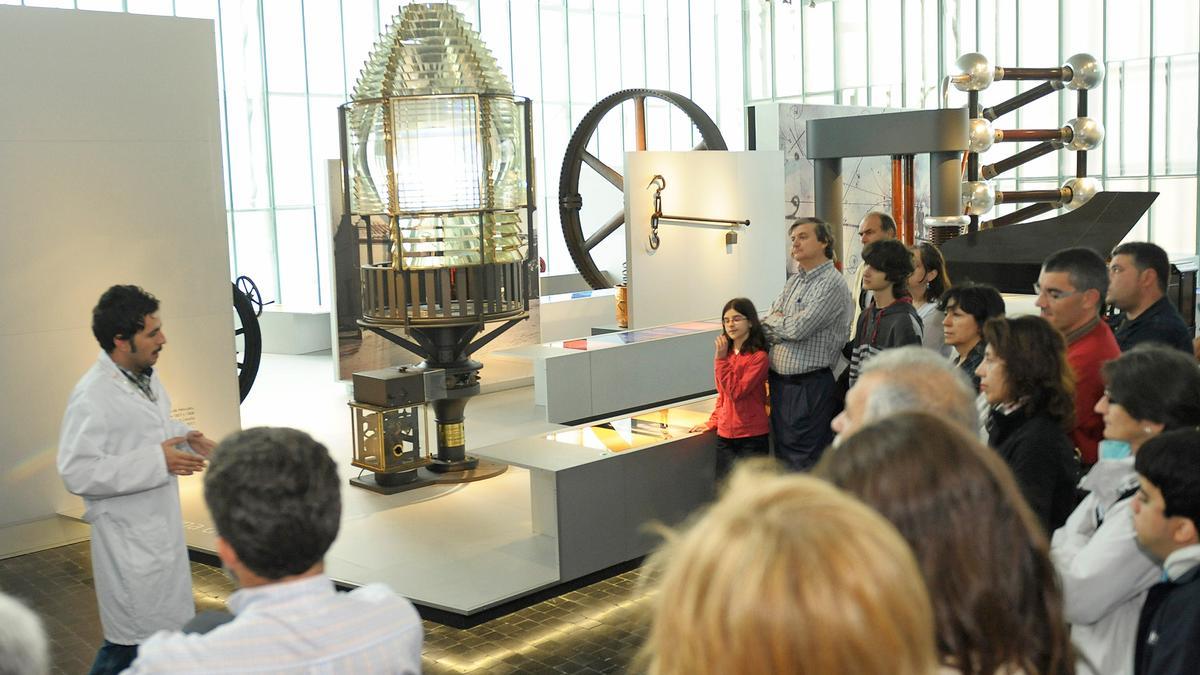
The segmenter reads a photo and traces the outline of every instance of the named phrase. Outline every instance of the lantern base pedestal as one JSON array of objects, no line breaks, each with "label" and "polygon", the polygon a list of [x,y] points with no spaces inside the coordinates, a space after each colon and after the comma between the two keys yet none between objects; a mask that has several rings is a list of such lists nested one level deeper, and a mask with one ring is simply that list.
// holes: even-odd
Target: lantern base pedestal
[{"label": "lantern base pedestal", "polygon": [[475,468],[457,471],[435,472],[426,467],[398,474],[384,474],[384,485],[377,478],[377,474],[370,472],[365,473],[360,477],[354,477],[349,480],[350,484],[379,494],[390,495],[432,485],[465,483],[483,480],[503,474],[509,465],[485,460],[478,460]]},{"label": "lantern base pedestal", "polygon": [[462,472],[477,469],[481,462],[478,458],[467,455],[463,459],[453,460],[442,460],[434,457],[427,467],[430,471],[439,474],[444,474],[454,472]]}]

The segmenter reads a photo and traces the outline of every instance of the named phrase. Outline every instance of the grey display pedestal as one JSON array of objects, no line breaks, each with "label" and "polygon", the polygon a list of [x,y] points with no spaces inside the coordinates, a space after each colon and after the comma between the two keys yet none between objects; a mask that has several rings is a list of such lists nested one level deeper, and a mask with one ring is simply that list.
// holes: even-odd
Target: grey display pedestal
[{"label": "grey display pedestal", "polygon": [[[583,447],[542,436],[511,441],[479,449],[478,456],[526,468],[530,475],[533,526],[536,533],[552,537],[557,541],[559,582],[566,582],[649,553],[662,539],[646,527],[649,523],[677,524],[715,496],[715,437],[712,433],[683,435],[619,452]],[[675,408],[701,412],[705,417],[712,408],[712,398]]]}]

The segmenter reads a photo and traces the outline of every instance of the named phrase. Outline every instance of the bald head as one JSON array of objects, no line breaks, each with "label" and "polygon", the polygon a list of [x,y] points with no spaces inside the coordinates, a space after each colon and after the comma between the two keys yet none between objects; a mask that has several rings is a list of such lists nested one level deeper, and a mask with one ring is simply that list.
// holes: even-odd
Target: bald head
[{"label": "bald head", "polygon": [[860,221],[858,229],[858,235],[863,246],[885,239],[896,239],[897,235],[896,223],[889,214],[876,211],[867,213]]},{"label": "bald head", "polygon": [[915,345],[883,351],[868,361],[855,385],[847,394],[844,411],[833,421],[833,428],[840,438],[847,436],[865,424],[902,412],[925,412],[944,417],[973,435],[978,433],[978,414],[975,404],[975,393],[964,372],[944,357],[930,350]]}]

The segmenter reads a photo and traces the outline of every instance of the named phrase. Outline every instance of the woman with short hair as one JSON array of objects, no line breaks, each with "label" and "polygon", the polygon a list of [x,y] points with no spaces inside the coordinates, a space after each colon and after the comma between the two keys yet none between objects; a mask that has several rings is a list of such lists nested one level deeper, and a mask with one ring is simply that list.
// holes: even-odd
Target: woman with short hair
[{"label": "woman with short hair", "polygon": [[1073,673],[1071,648],[1062,614],[1062,597],[1041,528],[1019,492],[1011,472],[1001,460],[973,436],[926,412],[891,416],[864,427],[827,452],[814,473],[857,496],[893,523],[915,552],[933,602],[942,672],[970,675],[1016,674],[1067,675]]},{"label": "woman with short hair", "polygon": [[1061,526],[1076,505],[1075,487],[1079,476],[1079,463],[1068,433],[1074,421],[1074,377],[1067,361],[1065,337],[1046,320],[1034,315],[1014,318],[993,318],[984,323],[985,357],[976,372],[981,378],[981,392],[991,406],[988,422],[988,444],[1008,463],[1024,496],[1048,533]]},{"label": "woman with short hair", "polygon": [[938,308],[944,315],[942,326],[944,343],[953,348],[952,357],[956,365],[963,369],[971,379],[978,392],[980,379],[975,373],[983,358],[986,345],[982,331],[983,326],[988,319],[1005,315],[1005,302],[995,288],[982,284],[965,283],[951,287],[939,299]]},{"label": "woman with short hair", "polygon": [[1200,370],[1189,355],[1164,346],[1141,344],[1100,368],[1106,391],[1094,409],[1105,417],[1104,439],[1099,446],[1100,459],[1078,486],[1089,493],[1061,527],[1053,535],[1051,551],[1064,586],[1066,618],[1072,625],[1072,638],[1080,653],[1079,672],[1100,675],[1127,675],[1133,672],[1134,646],[1140,612],[1148,589],[1161,579],[1161,566],[1138,547],[1131,513],[1138,485],[1133,458],[1144,443],[1163,432],[1200,425]]},{"label": "woman with short hair", "polygon": [[656,592],[651,597],[652,624],[637,668],[653,675],[696,675],[736,673],[740,675],[928,675],[936,669],[932,614],[928,595],[911,551],[892,525],[862,503],[825,482],[803,474],[775,475],[749,465],[735,469],[726,493],[697,520],[653,555],[647,569]]}]

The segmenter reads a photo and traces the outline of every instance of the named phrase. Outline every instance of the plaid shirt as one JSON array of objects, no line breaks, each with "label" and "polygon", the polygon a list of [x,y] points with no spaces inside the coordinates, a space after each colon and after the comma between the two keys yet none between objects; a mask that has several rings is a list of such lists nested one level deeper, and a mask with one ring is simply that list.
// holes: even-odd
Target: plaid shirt
[{"label": "plaid shirt", "polygon": [[853,315],[854,302],[847,283],[831,261],[827,261],[807,272],[802,268],[786,282],[784,289],[772,305],[771,314],[762,321],[769,341],[771,370],[782,375],[802,374],[836,365],[842,349],[849,337],[850,322]]}]

